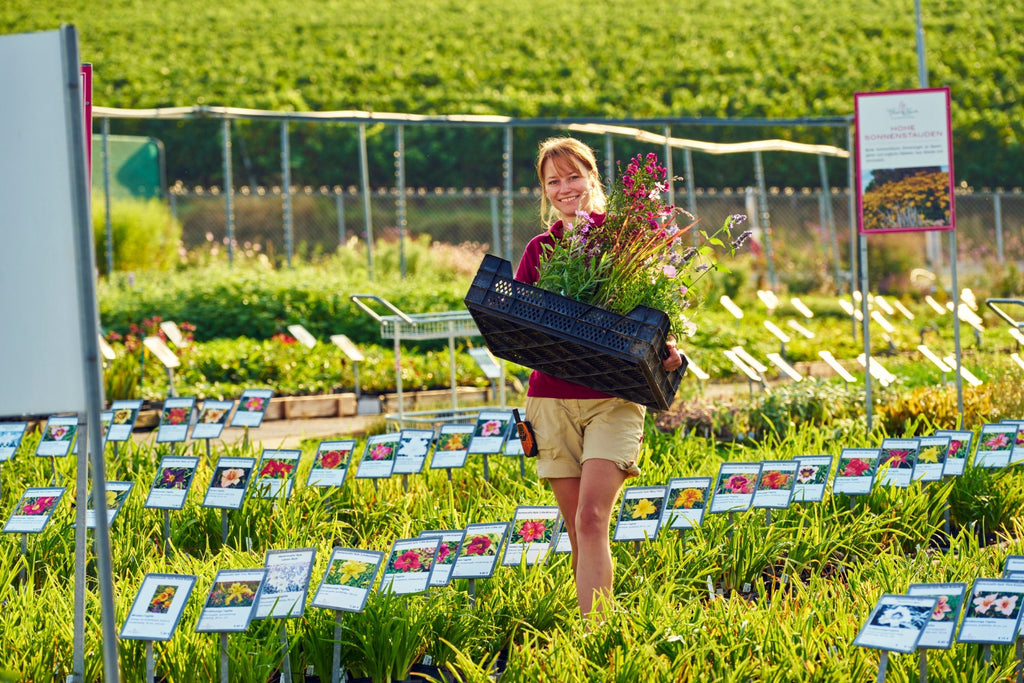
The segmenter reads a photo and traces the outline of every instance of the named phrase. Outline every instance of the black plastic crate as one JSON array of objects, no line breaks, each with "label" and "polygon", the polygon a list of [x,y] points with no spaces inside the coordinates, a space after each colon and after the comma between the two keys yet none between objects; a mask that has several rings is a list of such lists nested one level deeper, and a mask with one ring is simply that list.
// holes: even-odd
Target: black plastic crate
[{"label": "black plastic crate", "polygon": [[640,305],[624,316],[514,280],[510,262],[488,253],[484,258],[464,301],[493,355],[660,411],[671,405],[686,366],[668,373],[662,367],[659,351],[663,349],[670,327],[667,315],[659,310]]}]

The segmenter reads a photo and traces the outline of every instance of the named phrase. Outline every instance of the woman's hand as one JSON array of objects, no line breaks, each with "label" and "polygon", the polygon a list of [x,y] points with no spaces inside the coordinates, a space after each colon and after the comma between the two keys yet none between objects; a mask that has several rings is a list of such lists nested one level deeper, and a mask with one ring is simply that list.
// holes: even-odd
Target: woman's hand
[{"label": "woman's hand", "polygon": [[663,357],[662,362],[663,368],[668,372],[678,369],[682,364],[682,358],[677,348],[674,336],[669,336],[666,340],[667,355]]}]

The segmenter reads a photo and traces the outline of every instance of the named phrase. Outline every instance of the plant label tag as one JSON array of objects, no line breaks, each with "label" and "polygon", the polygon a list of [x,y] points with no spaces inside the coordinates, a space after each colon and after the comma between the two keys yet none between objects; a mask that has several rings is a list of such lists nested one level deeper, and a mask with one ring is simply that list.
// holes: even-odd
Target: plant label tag
[{"label": "plant label tag", "polygon": [[65,491],[65,487],[31,487],[26,489],[24,493],[16,504],[3,529],[4,533],[39,533],[43,531],[49,522]]},{"label": "plant label tag", "polygon": [[976,579],[965,601],[964,614],[958,635],[958,642],[969,642],[995,644],[1012,644],[1018,636],[1022,603],[1024,603],[1024,583],[1002,579],[981,579]]},{"label": "plant label tag", "polygon": [[204,507],[235,509],[241,508],[249,481],[256,462],[254,458],[228,457],[222,457],[217,462],[203,502]]},{"label": "plant label tag", "polygon": [[880,486],[892,486],[904,488],[910,486],[919,450],[919,439],[901,439],[887,438],[882,441],[880,449],[879,466],[881,475]]},{"label": "plant label tag", "polygon": [[429,583],[431,587],[448,585],[451,580],[451,573],[457,556],[458,550],[465,536],[465,529],[461,530],[430,530],[421,532],[420,537],[437,537],[441,539],[436,560],[432,568]]},{"label": "plant label tag", "polygon": [[495,523],[475,523],[467,525],[464,539],[460,547],[451,575],[451,579],[466,578],[487,578],[492,575],[511,526],[510,522],[499,522]]},{"label": "plant label tag", "polygon": [[945,463],[951,440],[949,436],[939,435],[918,437],[919,449],[913,471],[913,480],[925,482],[932,481],[941,481],[945,467]]},{"label": "plant label tag", "polygon": [[106,435],[109,442],[124,442],[130,438],[142,406],[142,400],[124,400],[122,401],[114,401],[111,405],[112,421]]},{"label": "plant label tag", "polygon": [[878,460],[880,456],[880,449],[843,448],[841,452],[837,463],[836,472],[833,484],[833,494],[840,493],[850,495],[865,495],[870,493],[878,468]]},{"label": "plant label tag", "polygon": [[267,573],[263,588],[258,597],[254,615],[254,619],[273,618],[297,618],[303,616],[309,581],[316,552],[316,548],[304,548],[284,550],[267,550],[264,567]]},{"label": "plant label tag", "polygon": [[66,457],[69,453],[73,442],[77,434],[79,421],[77,416],[53,416],[49,417],[43,428],[36,452],[36,456],[53,457]]},{"label": "plant label tag", "polygon": [[755,491],[752,506],[756,508],[769,508],[784,509],[790,506],[796,481],[799,463],[795,460],[762,461],[762,466],[755,487]]},{"label": "plant label tag", "polygon": [[519,566],[522,562],[528,567],[545,560],[554,539],[554,533],[560,522],[558,506],[518,506],[515,511],[502,562],[502,566]]},{"label": "plant label tag", "polygon": [[0,423],[0,463],[11,460],[14,456],[21,443],[28,426],[28,422],[13,422],[9,423]]},{"label": "plant label tag", "polygon": [[392,432],[394,433],[372,435],[366,441],[363,455],[359,463],[355,474],[355,478],[389,478],[392,474],[394,469],[396,453],[401,437],[401,432]]},{"label": "plant label tag", "polygon": [[879,599],[855,639],[853,644],[857,646],[903,653],[911,653],[915,651],[925,627],[930,620],[938,600],[931,596],[916,596],[884,594]]},{"label": "plant label tag", "polygon": [[441,538],[435,536],[396,540],[393,545],[386,564],[378,591],[383,592],[391,591],[396,594],[422,593],[428,589],[432,571],[439,549]]},{"label": "plant label tag", "polygon": [[223,569],[218,571],[205,602],[195,628],[196,632],[241,632],[247,630],[251,622],[254,609],[266,575],[266,569]]},{"label": "plant label tag", "polygon": [[229,423],[229,427],[259,427],[263,420],[274,392],[270,390],[262,390],[250,389],[244,391],[239,399],[237,408]]},{"label": "plant label tag", "polygon": [[474,431],[474,424],[443,424],[440,429],[430,465],[431,469],[454,468],[460,468],[465,465],[468,449],[468,445]]},{"label": "plant label tag", "polygon": [[208,439],[219,438],[227,421],[229,415],[234,405],[234,400],[221,401],[211,400],[205,400],[192,431],[191,439]]},{"label": "plant label tag", "polygon": [[183,508],[199,462],[199,457],[187,457],[165,456],[161,461],[144,505],[145,508],[179,510]]},{"label": "plant label tag", "polygon": [[384,556],[382,552],[335,547],[329,559],[325,573],[311,603],[313,607],[349,612],[362,612]]},{"label": "plant label tag", "polygon": [[962,476],[967,457],[971,450],[971,443],[974,435],[972,430],[936,430],[933,435],[940,436],[950,436],[950,441],[943,469],[943,476]]},{"label": "plant label tag", "polygon": [[355,444],[355,440],[326,440],[319,443],[307,480],[307,486],[331,487],[340,487],[344,483]]},{"label": "plant label tag", "polygon": [[699,527],[702,523],[707,504],[712,481],[710,477],[690,477],[688,478],[674,478],[669,480],[663,505],[659,527],[679,530]]},{"label": "plant label tag", "polygon": [[831,473],[832,457],[828,455],[814,455],[796,457],[798,465],[793,493],[793,502],[820,502],[824,499],[825,489]]},{"label": "plant label tag", "polygon": [[923,595],[937,598],[937,604],[918,644],[918,648],[941,649],[949,649],[952,645],[966,591],[966,583],[928,583],[924,584],[911,584],[908,588],[907,595]]},{"label": "plant label tag", "polygon": [[613,541],[636,541],[653,540],[657,538],[667,491],[667,486],[654,486],[652,487],[628,487],[624,489],[620,508],[613,536]]},{"label": "plant label tag", "polygon": [[717,477],[710,509],[711,514],[744,511],[749,509],[752,503],[757,480],[760,473],[762,464],[758,463],[722,463]]},{"label": "plant label tag", "polygon": [[165,641],[171,638],[178,624],[196,581],[196,576],[186,575],[149,573],[145,576],[122,627],[120,638],[151,641]]},{"label": "plant label tag", "polygon": [[[105,485],[106,491],[106,502],[105,506],[108,525],[112,524],[115,518],[123,506],[130,492],[134,486],[134,482],[118,481],[106,481]],[[90,491],[86,513],[86,528],[95,528],[96,517],[98,505],[94,497],[94,491]]]},{"label": "plant label tag", "polygon": [[161,412],[160,420],[156,439],[157,443],[168,442],[185,442],[193,414],[195,403],[195,398],[172,398],[165,399]]},{"label": "plant label tag", "polygon": [[1002,468],[1008,465],[1014,448],[1018,429],[1017,425],[1002,423],[990,423],[982,426],[979,436],[973,463],[975,467],[992,468]]}]

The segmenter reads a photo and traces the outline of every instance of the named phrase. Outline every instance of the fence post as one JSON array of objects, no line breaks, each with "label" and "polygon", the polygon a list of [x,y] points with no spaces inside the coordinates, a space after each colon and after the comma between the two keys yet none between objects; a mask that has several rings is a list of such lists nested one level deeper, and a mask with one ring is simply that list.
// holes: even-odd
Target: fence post
[{"label": "fence post", "polygon": [[999,263],[1003,263],[1004,259],[1003,234],[1001,202],[1001,193],[997,191],[993,196],[994,221],[996,234],[997,258]]},{"label": "fence post", "polygon": [[338,231],[338,247],[344,246],[346,229],[345,225],[344,202],[343,196],[345,189],[339,186],[335,188],[336,204]]},{"label": "fence post", "polygon": [[290,152],[289,123],[284,119],[281,123],[281,151],[283,198],[283,212],[286,256],[288,268],[292,267],[293,243],[293,217],[291,195]]},{"label": "fence post", "polygon": [[[498,193],[492,192],[490,197],[492,228],[492,251],[498,255],[502,255],[502,249],[501,244],[499,212],[498,205]],[[505,252],[504,256],[508,256],[511,261],[511,255]]]},{"label": "fence post", "polygon": [[364,123],[360,123],[358,127],[359,138],[361,180],[361,189],[363,201],[368,270],[368,279],[372,281],[374,277],[372,252],[373,244],[370,191],[368,173],[368,158],[366,140],[366,127]]},{"label": "fence post", "polygon": [[114,267],[111,204],[110,169],[109,130],[109,118],[103,118],[102,123],[103,184],[104,190],[105,222],[106,247],[105,252],[108,278],[112,276]]},{"label": "fence post", "polygon": [[767,192],[761,151],[755,151],[755,170],[758,186],[759,216],[764,244],[768,271],[769,284],[773,291],[777,289],[770,235],[771,231],[770,222],[770,216],[767,203]]},{"label": "fence post", "polygon": [[840,289],[840,257],[834,219],[833,210],[826,163],[824,155],[819,153],[818,157],[822,196],[823,221],[827,226],[833,254],[835,277],[835,285],[838,293]]},{"label": "fence post", "polygon": [[504,197],[504,217],[505,221],[504,230],[504,253],[507,260],[512,261],[513,242],[512,226],[513,228],[513,129],[510,125],[505,127],[503,163]]},{"label": "fence post", "polygon": [[609,133],[605,133],[605,172],[606,190],[610,193],[614,187],[615,175],[614,155],[613,142],[613,136]]},{"label": "fence post", "polygon": [[668,204],[674,207],[675,203],[674,174],[672,159],[672,148],[670,142],[671,132],[671,128],[667,123],[664,127],[664,135],[665,139],[664,146],[664,151],[666,159],[665,165],[666,171],[666,179],[668,198]]},{"label": "fence post", "polygon": [[[697,215],[695,182],[694,177],[692,154],[692,150],[688,148],[684,150],[684,163],[686,180],[687,196],[687,208],[691,215],[691,221],[695,219]],[[697,247],[698,241],[698,230],[691,230],[693,237],[693,245]]]},{"label": "fence post", "polygon": [[233,264],[234,240],[233,186],[232,161],[231,123],[231,119],[224,119],[222,126],[223,140],[223,145],[222,149],[224,169],[224,182],[225,208],[227,250],[229,265]]},{"label": "fence post", "polygon": [[398,238],[399,242],[400,274],[404,278],[406,274],[405,252],[404,247],[406,224],[405,165],[404,136],[404,125],[398,124],[396,131],[396,150],[395,155],[396,159],[395,166],[397,191],[398,195],[396,205]]}]

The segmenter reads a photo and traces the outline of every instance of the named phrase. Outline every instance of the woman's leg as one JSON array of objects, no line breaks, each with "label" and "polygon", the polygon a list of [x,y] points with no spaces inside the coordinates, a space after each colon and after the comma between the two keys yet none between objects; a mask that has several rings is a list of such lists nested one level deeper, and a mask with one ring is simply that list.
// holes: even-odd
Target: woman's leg
[{"label": "woman's leg", "polygon": [[614,462],[598,459],[584,461],[581,479],[551,479],[551,485],[566,523],[573,549],[573,566],[576,579],[577,599],[582,614],[585,618],[595,609],[599,610],[611,601],[613,576],[609,534],[612,509],[627,475]]}]

